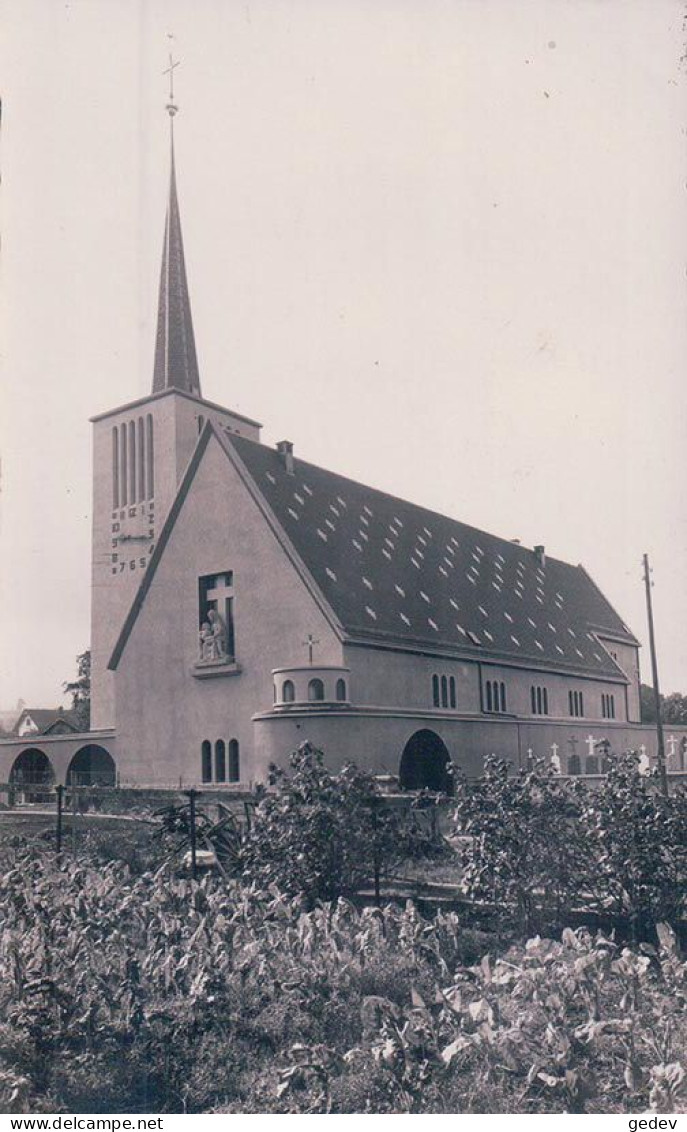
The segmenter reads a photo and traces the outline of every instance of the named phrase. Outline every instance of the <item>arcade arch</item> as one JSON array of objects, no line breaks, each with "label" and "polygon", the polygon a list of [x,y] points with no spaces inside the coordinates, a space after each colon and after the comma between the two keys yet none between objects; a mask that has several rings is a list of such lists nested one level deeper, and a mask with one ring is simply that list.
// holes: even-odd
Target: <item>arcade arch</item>
[{"label": "arcade arch", "polygon": [[427,789],[453,795],[454,784],[450,771],[451,757],[443,740],[431,729],[423,729],[414,733],[405,745],[400,761],[399,780],[401,789],[410,790]]},{"label": "arcade arch", "polygon": [[72,758],[67,769],[66,780],[67,786],[116,786],[116,765],[112,757],[106,749],[98,744],[88,744],[77,751]]}]

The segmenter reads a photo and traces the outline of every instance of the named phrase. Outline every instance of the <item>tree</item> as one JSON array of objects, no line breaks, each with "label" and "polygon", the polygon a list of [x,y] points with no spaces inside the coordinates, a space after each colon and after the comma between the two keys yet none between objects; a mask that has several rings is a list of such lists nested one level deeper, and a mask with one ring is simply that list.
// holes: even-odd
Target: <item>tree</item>
[{"label": "tree", "polygon": [[680,693],[675,692],[663,698],[663,704],[662,706],[664,722],[672,724],[687,724],[687,696]]},{"label": "tree", "polygon": [[[654,691],[651,686],[641,683],[640,688],[641,722],[645,723],[656,723],[656,713]],[[663,696],[660,696],[661,704],[663,703]]]},{"label": "tree", "polygon": [[[666,697],[662,693],[660,697],[661,711],[662,722],[676,725],[687,725],[687,696],[675,691]],[[655,699],[653,689],[650,685],[641,684],[640,689],[641,713],[641,720],[645,723],[656,723]]]},{"label": "tree", "polygon": [[71,708],[76,724],[80,731],[88,731],[90,726],[91,665],[91,653],[89,648],[77,657],[77,679],[72,682],[65,682],[62,689],[72,697],[72,703]]}]

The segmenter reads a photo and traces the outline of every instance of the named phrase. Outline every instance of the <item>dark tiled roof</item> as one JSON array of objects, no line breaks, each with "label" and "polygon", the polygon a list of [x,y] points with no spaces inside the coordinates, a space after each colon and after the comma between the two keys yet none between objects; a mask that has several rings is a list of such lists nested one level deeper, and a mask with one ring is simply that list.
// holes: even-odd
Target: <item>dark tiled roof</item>
[{"label": "dark tiled roof", "polygon": [[620,670],[592,635],[592,630],[608,633],[634,644],[636,640],[583,569],[548,557],[541,567],[533,551],[296,459],[293,475],[287,473],[281,455],[267,447],[233,435],[230,442],[348,634],[442,651],[454,649],[477,656],[572,669],[598,677],[619,677]]}]

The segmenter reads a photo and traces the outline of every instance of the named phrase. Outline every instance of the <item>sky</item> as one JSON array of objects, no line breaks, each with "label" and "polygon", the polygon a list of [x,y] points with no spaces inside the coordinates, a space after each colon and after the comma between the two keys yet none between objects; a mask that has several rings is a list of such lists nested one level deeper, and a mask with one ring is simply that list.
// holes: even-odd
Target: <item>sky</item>
[{"label": "sky", "polygon": [[[686,497],[687,408],[686,5],[678,0],[205,0],[0,0],[2,305],[0,556],[0,708],[56,705],[90,637],[91,416],[150,392],[157,293],[168,176],[167,53],[175,53],[177,178],[203,396],[264,422],[264,441],[293,440],[297,456],[504,537],[546,546],[547,554],[584,565],[646,647],[642,553],[651,555],[661,690],[687,692]],[[650,677],[648,647],[642,648],[642,678]]]}]

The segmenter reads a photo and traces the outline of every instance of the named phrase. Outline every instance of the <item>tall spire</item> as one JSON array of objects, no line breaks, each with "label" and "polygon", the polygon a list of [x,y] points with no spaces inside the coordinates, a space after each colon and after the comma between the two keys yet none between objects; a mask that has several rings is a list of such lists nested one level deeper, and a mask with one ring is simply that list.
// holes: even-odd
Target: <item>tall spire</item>
[{"label": "tall spire", "polygon": [[174,117],[178,109],[174,101],[173,72],[178,63],[173,61],[170,54],[170,66],[167,72],[170,77],[169,101],[166,107],[170,121],[170,185],[165,227],[159,294],[157,330],[152,393],[156,393],[173,387],[201,397],[200,383],[185,265],[175,174],[174,141]]}]

